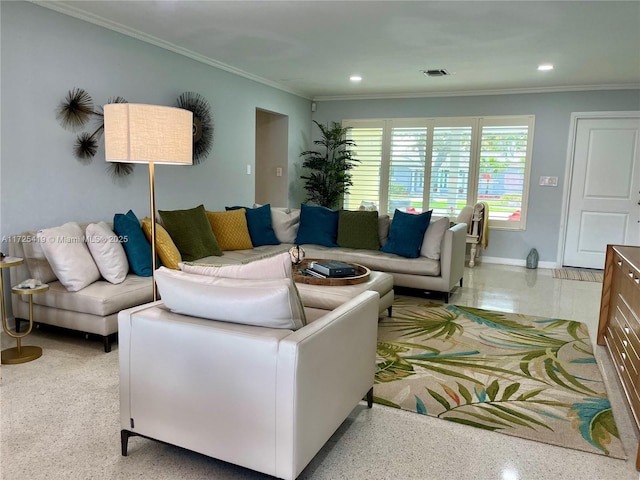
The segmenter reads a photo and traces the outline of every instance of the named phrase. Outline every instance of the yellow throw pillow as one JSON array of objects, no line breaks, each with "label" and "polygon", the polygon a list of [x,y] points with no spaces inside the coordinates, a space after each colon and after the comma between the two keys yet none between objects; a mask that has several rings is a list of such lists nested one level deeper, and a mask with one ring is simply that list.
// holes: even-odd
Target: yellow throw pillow
[{"label": "yellow throw pillow", "polygon": [[235,250],[252,249],[253,247],[248,229],[244,207],[240,209],[217,212],[213,212],[207,211],[206,213],[212,229],[220,247],[223,251]]},{"label": "yellow throw pillow", "polygon": [[[183,261],[181,255],[170,236],[164,227],[156,222],[156,252],[162,263],[165,267],[176,270],[180,270],[178,264]],[[142,220],[142,228],[147,239],[151,242],[151,222],[150,218],[146,217]]]}]

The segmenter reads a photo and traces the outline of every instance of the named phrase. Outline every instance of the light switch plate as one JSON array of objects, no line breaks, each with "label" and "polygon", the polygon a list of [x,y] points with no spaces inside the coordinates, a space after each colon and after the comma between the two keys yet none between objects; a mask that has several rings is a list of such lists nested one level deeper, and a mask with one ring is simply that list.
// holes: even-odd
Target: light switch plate
[{"label": "light switch plate", "polygon": [[552,176],[541,176],[539,180],[539,185],[542,186],[548,186],[557,187],[558,183],[558,177]]}]

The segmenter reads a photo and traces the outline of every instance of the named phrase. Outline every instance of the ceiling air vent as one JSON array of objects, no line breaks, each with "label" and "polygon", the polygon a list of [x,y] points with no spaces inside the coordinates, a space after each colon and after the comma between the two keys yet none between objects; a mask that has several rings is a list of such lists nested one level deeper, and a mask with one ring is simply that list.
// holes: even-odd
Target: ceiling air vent
[{"label": "ceiling air vent", "polygon": [[430,69],[428,70],[423,70],[423,74],[426,76],[431,77],[439,77],[448,76],[449,72],[445,69]]}]

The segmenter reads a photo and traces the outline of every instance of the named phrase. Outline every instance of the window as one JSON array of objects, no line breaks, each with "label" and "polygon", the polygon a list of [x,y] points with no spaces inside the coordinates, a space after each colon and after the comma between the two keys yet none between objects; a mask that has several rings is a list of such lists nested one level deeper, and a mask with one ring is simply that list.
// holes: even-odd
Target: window
[{"label": "window", "polygon": [[353,183],[345,200],[345,209],[376,208],[382,213],[393,213],[395,209],[418,213],[432,208],[436,215],[456,216],[464,206],[483,201],[489,204],[490,224],[493,228],[524,229],[531,157],[534,117],[530,116],[506,117],[483,117],[368,120],[345,120],[342,125],[349,128],[349,138],[355,141],[354,155],[360,162],[352,169]]}]

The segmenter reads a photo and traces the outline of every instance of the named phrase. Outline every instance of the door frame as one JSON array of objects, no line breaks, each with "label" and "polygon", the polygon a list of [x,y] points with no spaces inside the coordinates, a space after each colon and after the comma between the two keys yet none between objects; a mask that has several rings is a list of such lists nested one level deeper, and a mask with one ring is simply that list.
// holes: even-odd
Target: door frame
[{"label": "door frame", "polygon": [[577,134],[577,129],[579,120],[584,119],[621,119],[640,116],[640,111],[597,111],[593,112],[572,112],[569,133],[565,171],[563,186],[563,195],[561,215],[561,220],[559,230],[559,237],[556,264],[556,268],[562,268],[564,257],[564,253],[566,242],[566,228],[568,219],[569,203],[573,178],[573,159],[576,147],[575,142]]}]

